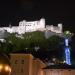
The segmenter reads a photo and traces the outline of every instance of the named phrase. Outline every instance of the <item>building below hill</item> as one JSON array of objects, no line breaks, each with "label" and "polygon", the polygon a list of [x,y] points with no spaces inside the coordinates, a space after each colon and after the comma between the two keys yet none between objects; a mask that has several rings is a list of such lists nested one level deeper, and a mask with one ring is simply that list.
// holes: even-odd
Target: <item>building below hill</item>
[{"label": "building below hill", "polygon": [[18,53],[14,53],[10,54],[10,60],[11,66],[12,72],[11,70],[11,75],[74,75],[75,71],[75,67],[71,65],[62,65],[64,64],[58,65],[54,65],[46,66],[45,62],[44,64],[40,59],[34,57],[30,54]]},{"label": "building below hill", "polygon": [[45,75],[44,71],[45,70],[41,69],[47,66],[39,59],[34,58],[31,54],[19,54],[15,53],[17,54],[10,54],[11,59],[10,60],[11,66],[12,72],[11,70],[11,75]]},{"label": "building below hill", "polygon": [[75,73],[75,66],[69,65],[51,65],[49,66],[48,66],[44,68],[45,74],[46,75],[74,75]]},{"label": "building below hill", "polygon": [[44,31],[47,30],[57,33],[62,33],[62,24],[58,24],[58,26],[48,25],[46,25],[45,20],[44,18],[39,19],[41,20],[35,21],[28,21],[24,20],[19,22],[19,26],[13,26],[9,25],[9,27],[0,27],[0,31],[5,31],[5,30],[10,33],[14,33],[23,34],[26,32],[40,31]]}]

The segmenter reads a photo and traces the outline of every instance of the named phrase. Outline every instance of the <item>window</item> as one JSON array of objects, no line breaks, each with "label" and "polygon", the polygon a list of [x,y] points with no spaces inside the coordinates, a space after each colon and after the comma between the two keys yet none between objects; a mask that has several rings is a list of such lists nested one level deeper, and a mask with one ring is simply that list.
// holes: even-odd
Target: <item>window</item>
[{"label": "window", "polygon": [[21,68],[21,73],[23,73],[23,68]]},{"label": "window", "polygon": [[19,63],[18,62],[18,60],[15,60],[15,64]]},{"label": "window", "polygon": [[67,71],[72,71],[70,69]]},{"label": "window", "polygon": [[63,71],[62,68],[61,71]]},{"label": "window", "polygon": [[21,63],[24,64],[24,60],[22,60]]}]

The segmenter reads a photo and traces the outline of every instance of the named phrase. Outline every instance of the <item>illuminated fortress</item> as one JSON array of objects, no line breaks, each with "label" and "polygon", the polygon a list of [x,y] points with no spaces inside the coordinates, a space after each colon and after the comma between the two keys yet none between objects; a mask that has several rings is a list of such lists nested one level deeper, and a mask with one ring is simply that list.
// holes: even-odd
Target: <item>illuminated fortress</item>
[{"label": "illuminated fortress", "polygon": [[35,21],[28,21],[24,20],[19,22],[19,26],[13,26],[9,25],[9,27],[0,27],[0,31],[4,31],[5,30],[10,33],[14,33],[23,34],[26,32],[40,31],[50,30],[51,31],[57,33],[62,33],[62,24],[58,24],[58,26],[48,25],[45,24],[45,19],[43,18],[39,19],[41,20]]}]

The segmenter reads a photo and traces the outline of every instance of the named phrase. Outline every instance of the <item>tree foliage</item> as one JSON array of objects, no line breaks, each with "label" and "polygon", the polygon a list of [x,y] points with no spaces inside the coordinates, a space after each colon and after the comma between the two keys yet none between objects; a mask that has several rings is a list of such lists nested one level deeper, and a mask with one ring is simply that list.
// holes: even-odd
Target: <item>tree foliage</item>
[{"label": "tree foliage", "polygon": [[[6,42],[3,42],[4,43],[0,42],[0,50],[2,50],[3,52],[5,52],[5,53],[15,52],[15,51],[26,50],[27,48],[28,50],[34,50],[35,47],[43,48],[43,49],[48,49],[48,48],[56,48],[59,45],[60,39],[58,36],[53,36],[47,39],[45,38],[45,36],[44,36],[44,32],[36,31],[34,32],[25,33],[25,34],[23,34],[22,36],[20,35],[21,37],[16,37],[16,35],[19,35],[15,33],[11,34],[5,39],[6,40]],[[22,38],[21,38],[22,37]]]},{"label": "tree foliage", "polygon": [[64,40],[62,38],[56,35],[54,35],[52,36],[47,39],[48,41],[49,48],[53,49],[51,50],[56,50],[60,48],[61,44],[61,42]]}]

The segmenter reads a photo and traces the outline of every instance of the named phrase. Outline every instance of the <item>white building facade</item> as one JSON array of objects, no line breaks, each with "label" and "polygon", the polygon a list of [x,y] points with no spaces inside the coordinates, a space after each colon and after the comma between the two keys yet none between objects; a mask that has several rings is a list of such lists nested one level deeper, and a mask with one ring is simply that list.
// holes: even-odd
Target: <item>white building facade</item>
[{"label": "white building facade", "polygon": [[25,34],[23,33],[28,32],[39,31],[37,30],[42,31],[49,30],[56,33],[62,33],[62,24],[58,24],[58,26],[48,25],[45,24],[45,19],[43,18],[39,19],[41,20],[35,21],[28,21],[24,20],[19,22],[19,26],[5,27],[0,27],[0,31],[6,30],[7,32],[12,33]]}]

